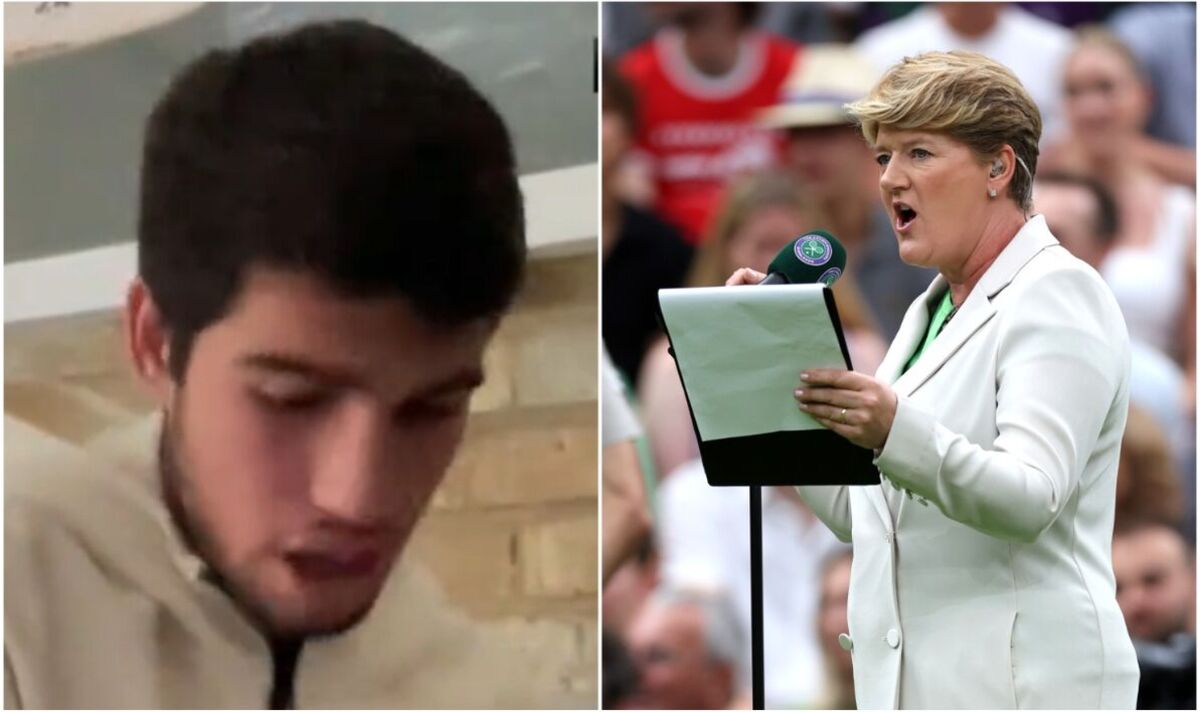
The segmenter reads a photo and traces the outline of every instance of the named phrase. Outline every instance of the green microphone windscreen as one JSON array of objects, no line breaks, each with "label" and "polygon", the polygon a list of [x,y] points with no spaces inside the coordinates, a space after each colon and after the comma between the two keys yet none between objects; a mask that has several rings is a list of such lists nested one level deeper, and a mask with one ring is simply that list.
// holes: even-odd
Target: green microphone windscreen
[{"label": "green microphone windscreen", "polygon": [[768,274],[778,274],[786,278],[789,284],[805,284],[822,283],[829,286],[840,277],[845,268],[846,260],[846,251],[839,241],[831,234],[822,230],[814,230],[799,237],[778,253],[768,267]]}]

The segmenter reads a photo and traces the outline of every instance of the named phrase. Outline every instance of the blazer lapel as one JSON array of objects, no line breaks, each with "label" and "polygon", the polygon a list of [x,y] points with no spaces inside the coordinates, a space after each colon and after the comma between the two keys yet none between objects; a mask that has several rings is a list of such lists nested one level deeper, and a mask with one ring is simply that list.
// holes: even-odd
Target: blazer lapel
[{"label": "blazer lapel", "polygon": [[946,279],[938,273],[922,296],[910,305],[893,341],[875,374],[876,379],[889,384],[893,383],[900,377],[902,368],[925,335],[929,321],[929,304],[946,289]]},{"label": "blazer lapel", "polygon": [[[885,383],[893,384],[900,375],[901,369],[926,333],[929,320],[929,303],[946,288],[946,279],[939,274],[934,278],[922,297],[915,300],[909,307],[893,341],[875,374],[875,378]],[[880,486],[865,487],[865,496],[873,507],[888,531],[894,531],[895,520],[881,481]]]},{"label": "blazer lapel", "polygon": [[[1043,249],[1057,243],[1046,227],[1043,216],[1037,215],[1029,220],[987,270],[953,318],[908,372],[901,374],[901,370],[926,334],[929,322],[930,305],[944,293],[948,283],[942,275],[937,275],[923,296],[911,305],[894,340],[876,374],[876,378],[891,385],[899,396],[908,396],[926,382],[985,324],[996,314],[991,299],[1006,287],[1025,264]],[[894,507],[890,505],[881,483],[880,487],[868,487],[866,495],[889,530],[893,530],[901,518],[904,507],[903,497]]]},{"label": "blazer lapel", "polygon": [[[890,385],[897,378],[904,363],[925,333],[929,318],[928,301],[945,288],[945,280],[939,273],[934,279],[921,298],[917,299],[909,307],[893,341],[875,374],[875,378]],[[863,488],[865,496],[875,510],[889,532],[894,530],[894,519],[882,486],[882,479],[880,485]]]},{"label": "blazer lapel", "polygon": [[[892,385],[899,396],[910,395],[931,378],[996,312],[991,300],[1010,283],[1023,266],[1038,253],[1047,247],[1058,244],[1049,232],[1041,215],[1037,215],[1029,219],[986,271],[942,333],[934,340],[909,371],[898,377]],[[939,276],[935,283],[945,289],[945,279]],[[904,360],[911,355],[914,345],[905,352]]]},{"label": "blazer lapel", "polygon": [[943,331],[922,354],[913,367],[898,378],[893,385],[898,395],[904,396],[910,395],[940,369],[943,364],[985,323],[995,314],[988,298],[977,289],[972,291],[955,316],[945,327]]}]

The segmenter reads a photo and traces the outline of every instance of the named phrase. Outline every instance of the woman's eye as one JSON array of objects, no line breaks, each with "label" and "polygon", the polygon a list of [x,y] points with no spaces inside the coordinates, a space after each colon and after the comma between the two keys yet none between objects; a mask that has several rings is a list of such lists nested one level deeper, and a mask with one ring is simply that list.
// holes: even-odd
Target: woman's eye
[{"label": "woman's eye", "polygon": [[881,154],[876,156],[875,160],[878,165],[882,166],[886,166],[889,161],[890,156],[886,154]]},{"label": "woman's eye", "polygon": [[912,150],[912,155],[914,159],[923,159],[929,157],[931,154],[926,150],[922,148],[916,148]]}]

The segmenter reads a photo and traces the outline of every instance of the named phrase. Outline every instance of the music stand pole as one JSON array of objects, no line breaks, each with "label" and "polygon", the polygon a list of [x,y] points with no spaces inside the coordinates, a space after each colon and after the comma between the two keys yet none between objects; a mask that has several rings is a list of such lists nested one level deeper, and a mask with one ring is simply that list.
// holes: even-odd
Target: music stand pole
[{"label": "music stand pole", "polygon": [[751,626],[752,648],[752,709],[757,710],[765,710],[763,627],[762,515],[761,486],[750,486],[750,544],[751,566]]}]

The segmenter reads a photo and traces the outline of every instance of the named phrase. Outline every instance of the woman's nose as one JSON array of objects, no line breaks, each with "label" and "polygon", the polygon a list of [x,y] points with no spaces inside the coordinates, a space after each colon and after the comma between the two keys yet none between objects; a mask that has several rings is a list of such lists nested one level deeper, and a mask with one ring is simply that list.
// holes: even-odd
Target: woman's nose
[{"label": "woman's nose", "polygon": [[892,161],[885,165],[879,179],[880,187],[887,192],[892,192],[904,186],[905,179],[902,170],[897,166],[896,162]]}]

